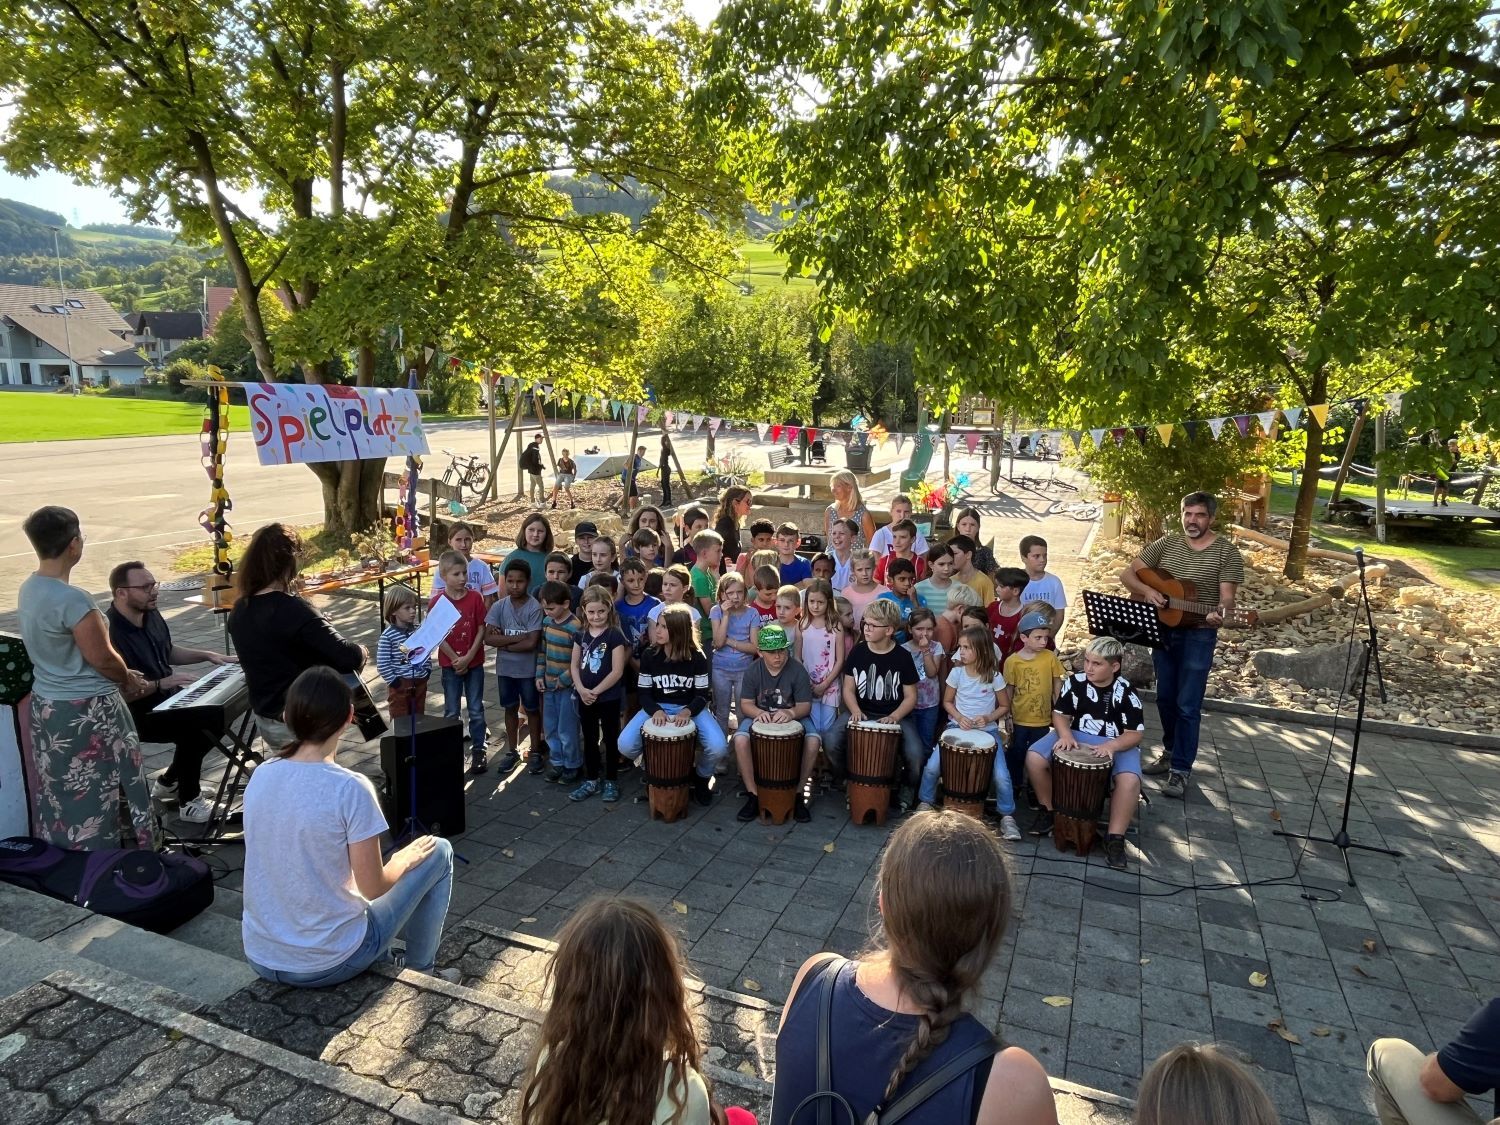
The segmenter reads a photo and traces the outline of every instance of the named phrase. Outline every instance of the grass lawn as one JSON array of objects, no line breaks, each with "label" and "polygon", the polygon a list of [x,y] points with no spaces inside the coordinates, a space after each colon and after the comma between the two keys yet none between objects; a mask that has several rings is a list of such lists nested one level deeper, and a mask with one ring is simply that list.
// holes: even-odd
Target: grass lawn
[{"label": "grass lawn", "polygon": [[769,242],[764,240],[753,240],[742,244],[736,248],[742,264],[740,268],[734,270],[729,279],[733,284],[748,284],[754,291],[758,292],[777,287],[800,290],[813,290],[816,286],[814,279],[807,277],[783,278],[787,264],[785,256],[773,248]]},{"label": "grass lawn", "polygon": [[[334,568],[336,551],[351,549],[348,540],[336,541],[323,533],[322,524],[294,528],[302,538],[305,554],[299,561],[299,569],[304,575]],[[190,574],[203,573],[212,569],[214,561],[213,546],[207,542],[182,550],[173,558],[172,567],[177,573]],[[249,542],[250,535],[235,536],[230,546],[230,558],[237,566]]]},{"label": "grass lawn", "polygon": [[[201,397],[196,401],[150,398],[131,398],[90,395],[74,397],[70,395],[14,392],[0,394],[0,443],[11,442],[163,435],[198,432],[205,412]],[[230,431],[243,434],[249,431],[249,412],[246,406],[230,403]],[[459,420],[458,416],[435,414],[423,416],[426,422]]]},{"label": "grass lawn", "polygon": [[[1390,528],[1386,544],[1377,543],[1373,530],[1317,522],[1312,531],[1316,545],[1347,551],[1361,545],[1372,557],[1405,564],[1435,582],[1453,590],[1500,593],[1500,584],[1473,577],[1471,570],[1500,570],[1500,528],[1489,525],[1437,525],[1430,529]],[[1287,472],[1273,474],[1272,513],[1291,516],[1296,496]],[[1352,483],[1345,483],[1344,494],[1352,498],[1374,500],[1374,486]],[[1325,504],[1332,493],[1332,482],[1324,480],[1319,484],[1319,505]]]}]

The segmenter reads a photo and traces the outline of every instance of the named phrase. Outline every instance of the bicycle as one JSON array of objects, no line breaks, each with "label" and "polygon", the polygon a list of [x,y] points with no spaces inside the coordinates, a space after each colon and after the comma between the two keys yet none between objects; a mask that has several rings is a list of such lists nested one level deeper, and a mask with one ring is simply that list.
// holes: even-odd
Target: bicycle
[{"label": "bicycle", "polygon": [[1047,515],[1056,515],[1065,514],[1070,515],[1076,520],[1087,522],[1099,519],[1102,514],[1102,505],[1091,501],[1073,501],[1057,500],[1048,505]]},{"label": "bicycle", "polygon": [[487,462],[479,456],[464,456],[447,449],[441,451],[450,457],[450,463],[442,478],[444,484],[456,484],[462,494],[462,489],[469,488],[478,498],[482,496],[490,484],[491,472]]}]

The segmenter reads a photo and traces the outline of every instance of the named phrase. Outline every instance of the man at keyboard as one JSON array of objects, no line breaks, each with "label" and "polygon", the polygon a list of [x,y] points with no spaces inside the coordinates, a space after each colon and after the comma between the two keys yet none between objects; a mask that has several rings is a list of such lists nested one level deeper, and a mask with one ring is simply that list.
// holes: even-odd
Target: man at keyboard
[{"label": "man at keyboard", "polygon": [[115,566],[108,577],[113,600],[107,611],[110,639],[129,667],[146,678],[148,693],[128,701],[142,742],[169,743],[175,748],[172,764],[155,779],[150,793],[155,800],[179,803],[178,817],[189,823],[206,823],[210,816],[209,804],[201,797],[199,781],[203,760],[217,740],[189,711],[156,713],[153,709],[178,690],[194,682],[201,673],[177,672],[173,667],[207,662],[217,665],[235,662],[234,658],[207,650],[174,646],[168,626],[157,608],[158,582],[141,561],[128,561]]}]

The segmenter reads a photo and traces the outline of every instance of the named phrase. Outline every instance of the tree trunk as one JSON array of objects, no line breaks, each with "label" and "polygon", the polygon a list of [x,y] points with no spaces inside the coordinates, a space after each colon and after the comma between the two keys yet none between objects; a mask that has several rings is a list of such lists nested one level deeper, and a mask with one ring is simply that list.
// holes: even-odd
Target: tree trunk
[{"label": "tree trunk", "polygon": [[[1292,580],[1301,580],[1304,574],[1311,529],[1320,480],[1319,473],[1324,442],[1324,429],[1309,409],[1304,414],[1307,436],[1302,475],[1297,495],[1287,558],[1283,571],[1285,577]],[[1306,401],[1311,405],[1326,402],[1327,384],[1327,370],[1320,368],[1314,378],[1312,390]]]},{"label": "tree trunk", "polygon": [[307,465],[322,485],[324,516],[324,532],[340,542],[369,527],[381,518],[382,479],[386,462],[384,458],[314,463]]},{"label": "tree trunk", "polygon": [[1355,450],[1361,435],[1368,413],[1368,404],[1362,404],[1355,418],[1340,464],[1339,470],[1333,483],[1330,502],[1335,502],[1339,499],[1343,487],[1347,480],[1355,454]]}]

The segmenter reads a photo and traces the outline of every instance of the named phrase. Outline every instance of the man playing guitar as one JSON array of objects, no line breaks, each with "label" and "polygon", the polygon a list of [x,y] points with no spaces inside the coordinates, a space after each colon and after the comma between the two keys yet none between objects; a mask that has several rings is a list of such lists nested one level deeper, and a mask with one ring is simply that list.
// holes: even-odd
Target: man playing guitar
[{"label": "man playing guitar", "polygon": [[1234,613],[1237,590],[1244,577],[1243,557],[1232,543],[1211,530],[1218,500],[1207,492],[1193,492],[1181,499],[1181,534],[1168,534],[1147,545],[1119,578],[1132,594],[1160,608],[1168,607],[1169,597],[1143,580],[1141,570],[1162,571],[1195,587],[1201,599],[1217,598],[1216,608],[1196,622],[1162,626],[1165,644],[1153,650],[1158,711],[1163,730],[1164,752],[1142,769],[1148,775],[1169,775],[1163,793],[1180,799],[1185,797],[1190,771],[1198,753],[1201,708],[1220,624]]}]

